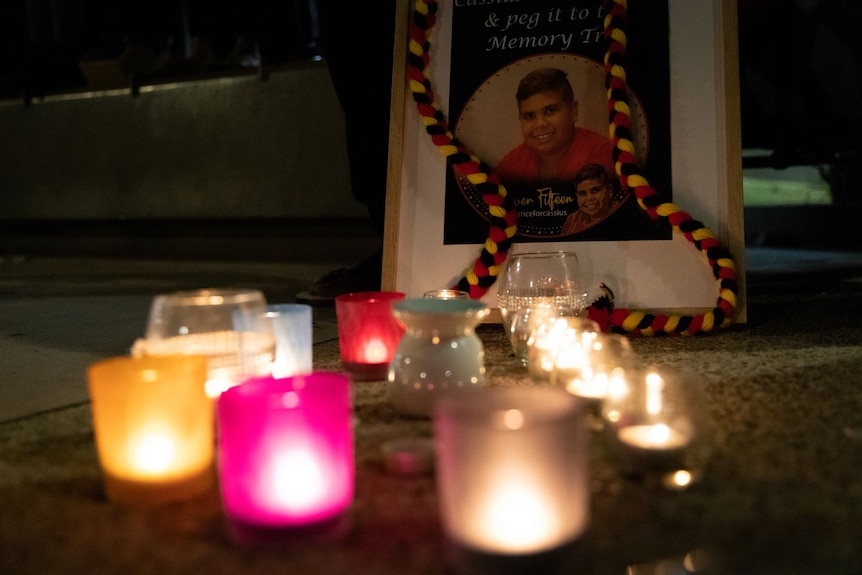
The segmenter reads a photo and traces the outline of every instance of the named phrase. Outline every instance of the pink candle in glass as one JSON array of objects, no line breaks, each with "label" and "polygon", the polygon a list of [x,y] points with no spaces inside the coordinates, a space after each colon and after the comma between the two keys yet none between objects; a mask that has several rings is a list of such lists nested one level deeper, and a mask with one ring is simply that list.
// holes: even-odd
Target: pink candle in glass
[{"label": "pink candle in glass", "polygon": [[394,356],[397,346],[405,332],[405,327],[392,315],[392,304],[405,297],[405,293],[397,292],[376,291],[378,292],[359,292],[340,295],[335,299],[338,327],[340,352],[344,369],[357,381],[387,380],[389,367]]},{"label": "pink candle in glass", "polygon": [[325,371],[279,379],[273,377],[253,378],[224,392],[219,398],[217,407],[219,472],[222,503],[235,533],[240,535],[300,532],[305,528],[329,527],[343,523],[344,514],[352,502],[354,489],[354,452],[349,377]]}]

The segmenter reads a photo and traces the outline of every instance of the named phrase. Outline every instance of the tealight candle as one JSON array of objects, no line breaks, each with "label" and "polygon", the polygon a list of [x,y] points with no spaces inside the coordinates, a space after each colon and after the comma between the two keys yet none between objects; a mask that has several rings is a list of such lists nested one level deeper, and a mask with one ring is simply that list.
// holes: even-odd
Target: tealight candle
[{"label": "tealight candle", "polygon": [[675,450],[685,447],[690,439],[689,435],[671,428],[664,423],[646,425],[633,425],[621,428],[618,432],[619,439],[628,445],[636,448],[650,450]]},{"label": "tealight candle", "polygon": [[211,402],[203,390],[207,375],[207,362],[204,356],[181,355],[143,358],[120,357],[103,360],[91,365],[88,370],[88,380],[97,450],[108,498],[115,502],[129,504],[153,504],[186,499],[199,495],[213,485],[213,422]]},{"label": "tealight candle", "polygon": [[236,537],[242,539],[298,534],[342,526],[345,512],[352,502],[354,486],[354,457],[351,402],[348,376],[336,373],[314,372],[280,379],[271,377],[254,378],[227,390],[220,396],[217,406],[219,473],[223,505]]},{"label": "tealight candle", "polygon": [[682,470],[689,477],[685,486],[702,471],[709,452],[708,437],[708,417],[704,410],[703,401],[698,400],[696,389],[673,378],[669,379],[652,368],[639,376],[629,372],[624,379],[612,382],[603,401],[603,418],[607,423],[612,449],[617,453],[622,473],[648,478],[655,477],[663,484],[673,483],[672,488],[679,488],[677,474]]},{"label": "tealight candle", "polygon": [[335,300],[341,358],[344,369],[357,381],[381,381],[387,379],[389,368],[397,347],[406,329],[392,314],[392,304],[405,297],[405,293],[380,291],[381,292],[360,292],[338,295]]},{"label": "tealight candle", "polygon": [[528,345],[532,333],[542,321],[550,317],[559,316],[568,312],[545,303],[538,303],[531,306],[518,307],[514,309],[508,309],[500,308],[503,315],[504,323],[516,360],[521,367],[528,367],[529,349]]},{"label": "tealight candle", "polygon": [[587,527],[589,518],[589,497],[586,441],[580,400],[561,389],[541,387],[493,388],[440,397],[436,405],[434,417],[437,451],[437,483],[444,529],[448,538],[463,557],[508,558],[547,558],[577,541]]},{"label": "tealight candle", "polygon": [[578,345],[588,345],[590,340],[601,331],[599,326],[595,321],[577,316],[551,315],[542,319],[538,323],[531,331],[527,341],[527,365],[531,378],[540,382],[549,381],[560,349],[569,342]]},{"label": "tealight candle", "polygon": [[611,333],[583,332],[575,337],[566,338],[558,348],[550,378],[551,385],[563,388],[586,401],[589,416],[597,428],[601,427],[600,421],[602,401],[611,389],[624,383],[627,374],[631,375],[635,367],[634,354],[627,336]]}]

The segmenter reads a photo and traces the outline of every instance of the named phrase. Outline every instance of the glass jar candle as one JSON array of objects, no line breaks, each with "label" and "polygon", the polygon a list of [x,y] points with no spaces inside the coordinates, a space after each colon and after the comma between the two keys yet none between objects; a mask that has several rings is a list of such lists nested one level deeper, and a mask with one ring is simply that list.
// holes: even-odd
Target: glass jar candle
[{"label": "glass jar candle", "polygon": [[340,350],[343,368],[356,381],[385,381],[397,346],[405,330],[402,324],[393,317],[392,305],[406,296],[400,292],[375,291],[343,294],[335,298]]},{"label": "glass jar candle", "polygon": [[114,502],[126,504],[156,504],[192,498],[208,490],[214,483],[213,457],[214,433],[212,402],[206,395],[204,385],[207,379],[207,360],[204,356],[176,355],[144,358],[118,357],[99,361],[88,368],[88,383],[98,457],[103,474],[107,497]]},{"label": "glass jar candle", "polygon": [[343,525],[346,511],[352,502],[354,487],[354,454],[349,377],[338,373],[314,372],[280,379],[269,377],[251,379],[226,391],[220,396],[217,407],[218,439],[218,467],[223,505],[236,538],[252,541],[331,530]]},{"label": "glass jar candle", "polygon": [[590,504],[587,441],[580,400],[560,388],[532,387],[487,388],[463,394],[442,396],[437,403],[433,414],[437,453],[437,487],[444,531],[458,561],[465,562],[467,572],[544,573],[557,571],[561,563],[568,564],[575,545],[589,524]]}]

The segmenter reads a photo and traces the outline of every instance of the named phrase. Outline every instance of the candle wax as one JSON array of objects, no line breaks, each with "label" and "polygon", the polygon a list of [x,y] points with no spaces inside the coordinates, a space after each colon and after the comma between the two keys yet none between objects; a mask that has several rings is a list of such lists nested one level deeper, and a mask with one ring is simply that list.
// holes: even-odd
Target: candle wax
[{"label": "candle wax", "polygon": [[671,450],[685,447],[690,441],[690,436],[669,427],[665,424],[645,424],[625,427],[618,431],[619,440],[633,447],[651,450]]}]

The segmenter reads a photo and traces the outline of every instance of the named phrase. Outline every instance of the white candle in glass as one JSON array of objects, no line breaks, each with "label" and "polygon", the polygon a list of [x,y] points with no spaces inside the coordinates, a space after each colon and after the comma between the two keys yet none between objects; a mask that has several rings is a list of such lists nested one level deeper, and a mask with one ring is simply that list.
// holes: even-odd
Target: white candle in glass
[{"label": "white candle in glass", "polygon": [[[670,451],[684,448],[691,440],[690,434],[670,425],[668,419],[671,414],[667,413],[664,397],[665,387],[665,381],[658,373],[648,372],[644,378],[645,388],[644,402],[645,420],[641,423],[621,427],[617,432],[618,437],[621,442],[629,446],[640,449]],[[676,414],[677,419],[684,416],[681,414]]]},{"label": "white candle in glass", "polygon": [[492,388],[443,396],[436,402],[434,418],[437,450],[437,478],[444,528],[450,540],[465,548],[498,555],[529,555],[557,549],[577,539],[587,527],[589,516],[589,478],[587,468],[586,430],[583,425],[582,402],[564,390],[546,387]]},{"label": "white candle in glass", "polygon": [[474,547],[495,549],[509,553],[526,553],[545,548],[556,542],[562,527],[560,518],[554,508],[554,499],[541,488],[542,482],[534,471],[525,472],[522,465],[507,469],[503,465],[496,471],[497,477],[491,481],[485,496],[476,501],[476,513],[470,515],[474,522],[464,527],[472,535]]}]

